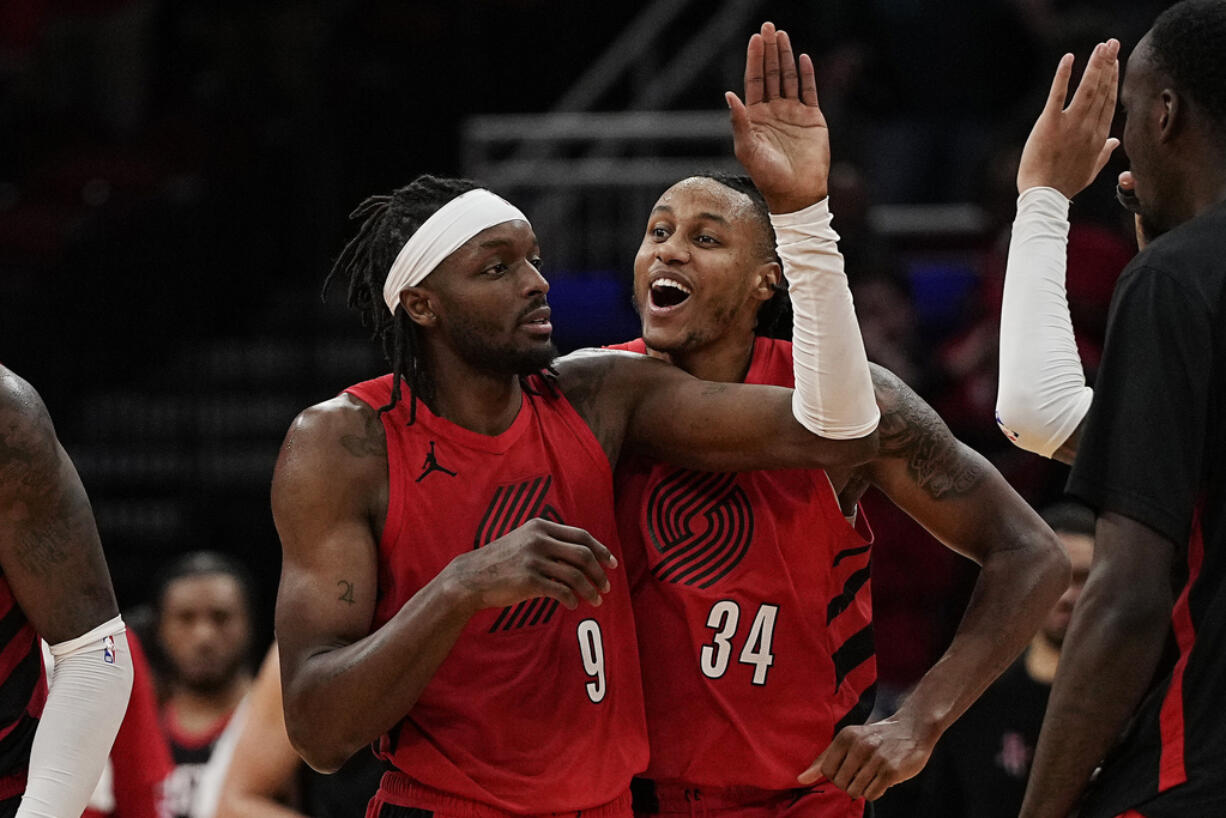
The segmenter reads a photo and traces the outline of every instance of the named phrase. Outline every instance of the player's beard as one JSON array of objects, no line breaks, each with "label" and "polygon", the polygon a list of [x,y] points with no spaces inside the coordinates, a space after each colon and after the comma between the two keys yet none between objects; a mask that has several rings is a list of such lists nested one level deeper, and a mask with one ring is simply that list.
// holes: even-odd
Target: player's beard
[{"label": "player's beard", "polygon": [[224,664],[217,664],[211,672],[188,675],[180,674],[178,681],[180,685],[195,694],[203,696],[214,695],[223,691],[234,682],[235,678],[244,670],[245,655],[242,651],[224,660]]},{"label": "player's beard", "polygon": [[[454,317],[447,331],[448,339],[458,356],[474,368],[501,375],[527,376],[538,372],[550,366],[559,353],[552,339],[546,342],[519,347],[496,343],[490,340],[496,329],[478,321],[469,319],[461,314]],[[526,314],[544,305],[543,301],[525,312]]]}]

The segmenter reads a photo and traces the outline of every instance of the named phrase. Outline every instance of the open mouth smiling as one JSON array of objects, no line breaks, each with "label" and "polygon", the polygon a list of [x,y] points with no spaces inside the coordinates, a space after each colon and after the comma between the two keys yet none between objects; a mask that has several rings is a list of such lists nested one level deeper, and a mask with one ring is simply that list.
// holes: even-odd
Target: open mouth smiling
[{"label": "open mouth smiling", "polygon": [[692,289],[684,283],[674,278],[668,277],[662,277],[651,282],[649,290],[649,299],[652,306],[658,309],[670,309],[678,306],[687,300],[692,293]]}]

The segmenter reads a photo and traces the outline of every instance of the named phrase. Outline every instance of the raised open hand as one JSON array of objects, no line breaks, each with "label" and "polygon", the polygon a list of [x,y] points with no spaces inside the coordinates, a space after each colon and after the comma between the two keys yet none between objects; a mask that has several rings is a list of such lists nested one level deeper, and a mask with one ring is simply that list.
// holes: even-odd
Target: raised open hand
[{"label": "raised open hand", "polygon": [[732,92],[726,92],[726,99],[731,109],[735,154],[765,198],[771,211],[777,213],[795,212],[826,197],[830,160],[827,123],[819,107],[813,63],[806,53],[795,59],[789,37],[785,31],[776,31],[773,23],[765,22],[760,32],[750,38],[747,50],[744,86],[745,102]]},{"label": "raised open hand", "polygon": [[1064,108],[1074,58],[1068,53],[1061,59],[1044,108],[1034,126],[1023,150],[1017,180],[1019,193],[1037,186],[1053,187],[1069,199],[1089,185],[1102,169],[1120,141],[1108,136],[1115,110],[1118,87],[1118,41],[1112,39],[1095,47],[1081,81],[1069,106]]}]

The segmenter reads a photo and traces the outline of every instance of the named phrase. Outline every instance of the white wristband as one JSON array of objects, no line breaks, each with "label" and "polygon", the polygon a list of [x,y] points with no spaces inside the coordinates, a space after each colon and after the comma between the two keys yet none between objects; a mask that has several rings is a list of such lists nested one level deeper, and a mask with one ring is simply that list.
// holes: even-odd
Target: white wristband
[{"label": "white wristband", "polygon": [[26,788],[16,814],[18,818],[68,818],[81,815],[101,775],[125,712],[132,684],[133,668],[121,618],[117,617],[81,637],[49,647],[56,663],[50,676],[48,695],[32,745]]},{"label": "white wristband", "polygon": [[793,314],[793,364],[795,380],[793,415],[810,431],[828,439],[851,439],[863,437],[875,430],[880,417],[865,352],[837,242],[827,198],[807,208],[789,214],[771,214],[778,252],[788,282]]},{"label": "white wristband", "polygon": [[999,384],[996,411],[997,423],[1009,439],[1023,449],[1049,457],[1071,436],[1087,413],[1094,392],[1087,386],[1073,331],[1065,289],[1069,200],[1053,188],[1038,187],[1025,190],[1019,197],[1007,263],[1001,315]]}]

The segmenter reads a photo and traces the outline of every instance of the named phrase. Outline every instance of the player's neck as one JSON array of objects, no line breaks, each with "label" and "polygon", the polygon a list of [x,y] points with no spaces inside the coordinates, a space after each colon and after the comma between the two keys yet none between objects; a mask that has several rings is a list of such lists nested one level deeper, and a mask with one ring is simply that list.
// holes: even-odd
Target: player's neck
[{"label": "player's neck", "polygon": [[516,418],[522,402],[522,391],[519,378],[512,374],[490,372],[472,367],[453,354],[435,354],[430,356],[427,366],[432,378],[432,389],[426,403],[434,414],[468,430],[485,435],[496,435],[506,431]]},{"label": "player's neck", "polygon": [[699,379],[713,382],[738,383],[744,380],[750,367],[756,337],[750,332],[729,331],[702,348],[668,353],[657,353],[652,350],[656,357],[662,357]]},{"label": "player's neck", "polygon": [[215,690],[204,691],[192,689],[182,684],[175,684],[166,705],[172,712],[176,723],[188,734],[198,734],[210,729],[220,720],[235,709],[251,687],[251,676],[244,672],[238,674],[228,683]]},{"label": "player's neck", "polygon": [[1060,656],[1060,649],[1051,643],[1043,634],[1039,633],[1033,638],[1025,657],[1025,667],[1029,676],[1038,683],[1050,686],[1054,680]]},{"label": "player's neck", "polygon": [[1181,163],[1169,182],[1174,192],[1169,201],[1180,203],[1172,221],[1173,225],[1180,225],[1195,218],[1216,205],[1226,200],[1226,171],[1220,169],[1224,158],[1222,149],[1218,147],[1216,138],[1204,137],[1194,142],[1183,155]]}]

